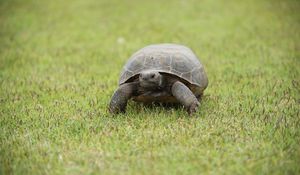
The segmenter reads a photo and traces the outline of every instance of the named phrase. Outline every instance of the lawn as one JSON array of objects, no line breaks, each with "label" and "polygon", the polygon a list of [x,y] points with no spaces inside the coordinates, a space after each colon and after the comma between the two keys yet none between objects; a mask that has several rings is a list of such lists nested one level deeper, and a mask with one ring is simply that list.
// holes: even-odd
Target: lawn
[{"label": "lawn", "polygon": [[[300,174],[300,4],[299,0],[222,0],[218,1],[208,0],[153,0],[149,1],[129,0],[120,1],[114,0],[25,0],[0,0],[0,174],[152,174],[289,174]],[[108,113],[107,106],[114,91],[118,86],[118,80],[121,69],[132,53],[149,44],[166,42],[183,44],[189,47],[198,55],[206,70],[209,80],[209,85],[201,102],[201,106],[197,113],[191,117],[181,108],[164,108],[160,106],[146,107],[133,102],[129,103],[127,113],[113,116]]]}]

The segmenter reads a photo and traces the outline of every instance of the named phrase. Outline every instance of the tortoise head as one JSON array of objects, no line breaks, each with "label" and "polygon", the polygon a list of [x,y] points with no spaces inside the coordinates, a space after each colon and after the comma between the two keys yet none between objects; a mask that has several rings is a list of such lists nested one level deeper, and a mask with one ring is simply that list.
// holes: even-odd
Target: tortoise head
[{"label": "tortoise head", "polygon": [[139,76],[139,82],[141,87],[148,89],[159,89],[163,88],[165,83],[164,82],[164,78],[158,71],[154,70],[145,70],[147,71],[142,71]]}]

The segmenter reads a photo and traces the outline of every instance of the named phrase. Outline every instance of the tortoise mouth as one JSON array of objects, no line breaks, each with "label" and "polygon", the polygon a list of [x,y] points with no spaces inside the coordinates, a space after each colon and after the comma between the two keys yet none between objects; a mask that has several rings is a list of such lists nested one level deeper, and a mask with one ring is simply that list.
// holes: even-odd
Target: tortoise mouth
[{"label": "tortoise mouth", "polygon": [[139,83],[141,87],[148,89],[156,89],[160,87],[158,83],[156,82],[143,81],[139,81],[141,82]]}]

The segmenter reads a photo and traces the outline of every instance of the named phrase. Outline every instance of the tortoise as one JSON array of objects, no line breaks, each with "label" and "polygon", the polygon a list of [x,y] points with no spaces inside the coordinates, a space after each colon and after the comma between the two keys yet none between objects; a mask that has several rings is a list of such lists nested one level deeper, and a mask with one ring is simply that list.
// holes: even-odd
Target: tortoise
[{"label": "tortoise", "polygon": [[126,107],[128,100],[132,98],[135,101],[145,103],[151,103],[155,102],[162,103],[179,103],[183,105],[189,114],[195,113],[200,104],[199,101],[204,91],[208,85],[208,80],[203,66],[193,51],[184,45],[164,43],[162,44],[155,44],[144,47],[133,54],[125,65],[120,75],[119,86],[112,96],[109,106],[110,113],[114,114],[126,111]]}]

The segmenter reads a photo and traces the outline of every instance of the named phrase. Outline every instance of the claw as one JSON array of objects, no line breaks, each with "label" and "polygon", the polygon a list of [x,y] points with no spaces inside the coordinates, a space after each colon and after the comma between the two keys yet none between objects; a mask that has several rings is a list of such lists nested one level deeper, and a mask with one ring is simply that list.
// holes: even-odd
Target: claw
[{"label": "claw", "polygon": [[194,103],[189,107],[188,112],[188,114],[191,115],[197,111],[200,104],[198,101]]}]

